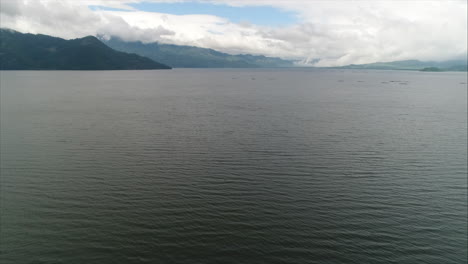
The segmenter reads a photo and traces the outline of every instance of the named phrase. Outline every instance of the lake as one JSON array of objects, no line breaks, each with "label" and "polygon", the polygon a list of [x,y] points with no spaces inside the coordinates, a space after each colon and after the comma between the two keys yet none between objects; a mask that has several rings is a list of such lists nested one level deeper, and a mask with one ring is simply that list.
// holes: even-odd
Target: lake
[{"label": "lake", "polygon": [[0,187],[0,251],[1,263],[331,263],[467,263],[467,73],[433,73],[427,72],[288,69],[176,69],[167,71],[6,71],[0,73],[1,170]]}]

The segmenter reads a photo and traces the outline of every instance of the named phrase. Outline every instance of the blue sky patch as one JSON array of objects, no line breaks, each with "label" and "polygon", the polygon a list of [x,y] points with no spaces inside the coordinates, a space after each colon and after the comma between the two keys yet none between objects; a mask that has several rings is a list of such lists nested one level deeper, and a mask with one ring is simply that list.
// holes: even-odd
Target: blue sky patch
[{"label": "blue sky patch", "polygon": [[283,10],[269,6],[248,6],[238,7],[221,4],[215,4],[195,2],[157,3],[141,2],[128,4],[138,10],[150,12],[154,12],[178,15],[203,14],[208,15],[213,15],[225,18],[233,22],[248,22],[253,24],[269,26],[280,26],[293,24],[297,22],[297,17],[296,13]]},{"label": "blue sky patch", "polygon": [[130,10],[114,8],[104,6],[94,5],[89,5],[88,8],[94,11],[100,11],[98,10],[109,11],[130,11]]}]

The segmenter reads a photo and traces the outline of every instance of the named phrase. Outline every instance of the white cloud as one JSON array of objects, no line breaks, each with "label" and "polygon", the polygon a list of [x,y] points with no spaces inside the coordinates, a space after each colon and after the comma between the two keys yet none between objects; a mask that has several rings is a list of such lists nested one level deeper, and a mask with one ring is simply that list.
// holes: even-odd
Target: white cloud
[{"label": "white cloud", "polygon": [[[75,38],[87,35],[114,35],[130,41],[140,40],[144,42],[159,42],[189,45],[211,48],[230,53],[250,53],[301,59],[305,62],[320,58],[318,65],[326,66],[410,59],[439,60],[460,57],[467,54],[467,2],[462,0],[410,1],[355,1],[345,0],[341,1],[259,0],[236,0],[202,1],[218,4],[225,4],[237,6],[257,5],[267,5],[298,13],[301,22],[287,27],[270,27],[254,25],[247,23],[233,23],[224,18],[210,15],[186,15],[182,16],[134,10],[128,3],[141,2],[137,0],[87,0],[81,1],[65,0],[61,1],[51,0],[1,0],[0,18],[2,26],[25,32],[48,34],[65,38]],[[104,6],[129,10],[119,11],[90,10],[89,5]],[[151,0],[157,2],[181,2],[168,0],[163,1]]]}]

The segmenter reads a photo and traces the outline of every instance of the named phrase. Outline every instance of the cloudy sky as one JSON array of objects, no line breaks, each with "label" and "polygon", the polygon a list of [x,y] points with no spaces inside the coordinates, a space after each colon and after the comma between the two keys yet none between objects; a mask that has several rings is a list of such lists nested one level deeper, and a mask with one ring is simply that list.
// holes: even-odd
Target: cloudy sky
[{"label": "cloudy sky", "polygon": [[204,0],[197,1],[167,0],[0,0],[0,26],[24,32],[48,34],[68,39],[90,35],[117,36],[128,41],[158,42],[206,47],[234,54],[243,53],[259,54],[299,60],[303,63],[319,66],[330,66],[411,59],[428,60],[441,60],[467,58],[467,0],[416,0],[412,1],[396,0],[326,0]]}]

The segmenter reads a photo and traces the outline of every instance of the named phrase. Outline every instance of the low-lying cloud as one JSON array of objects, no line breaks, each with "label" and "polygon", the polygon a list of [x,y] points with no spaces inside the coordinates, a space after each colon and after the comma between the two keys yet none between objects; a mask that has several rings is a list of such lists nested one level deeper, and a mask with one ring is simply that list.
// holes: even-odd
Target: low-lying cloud
[{"label": "low-lying cloud", "polygon": [[[234,23],[224,18],[212,15],[195,14],[191,15],[175,15],[135,10],[126,3],[140,2],[136,0],[121,1],[117,0],[104,1],[100,0],[79,1],[65,0],[61,1],[49,0],[1,0],[0,19],[1,26],[24,32],[48,34],[69,39],[90,35],[117,36],[127,41],[158,42],[205,47],[231,53],[248,53],[296,59],[305,64],[313,64],[319,66],[328,66],[411,59],[430,60],[441,60],[467,57],[467,4],[465,0],[411,1],[302,1],[296,0],[284,1],[264,0],[266,1],[241,0],[203,1],[209,3],[242,6],[257,5],[266,5],[295,12],[300,19],[298,24],[279,27],[255,25],[247,22]],[[103,9],[89,9],[90,5],[117,8],[123,11],[107,11]]]}]

